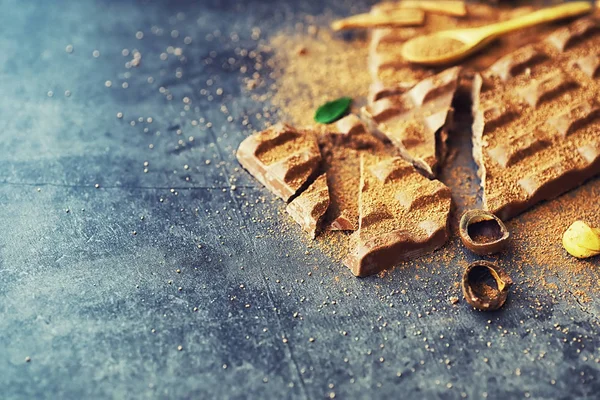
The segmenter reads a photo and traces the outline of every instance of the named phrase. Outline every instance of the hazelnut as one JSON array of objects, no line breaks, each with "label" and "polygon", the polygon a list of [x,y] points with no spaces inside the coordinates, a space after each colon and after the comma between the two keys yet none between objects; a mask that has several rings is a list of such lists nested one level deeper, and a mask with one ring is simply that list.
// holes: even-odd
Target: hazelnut
[{"label": "hazelnut", "polygon": [[480,260],[472,263],[467,267],[463,275],[462,282],[462,288],[463,294],[467,302],[472,306],[482,311],[491,311],[499,309],[505,303],[508,293],[509,288],[513,283],[511,279],[504,270],[495,264],[484,260]]},{"label": "hazelnut", "polygon": [[488,211],[475,209],[466,211],[461,218],[459,226],[459,234],[464,245],[472,252],[479,255],[487,255],[499,252],[506,247],[510,235],[504,223],[497,217]]}]

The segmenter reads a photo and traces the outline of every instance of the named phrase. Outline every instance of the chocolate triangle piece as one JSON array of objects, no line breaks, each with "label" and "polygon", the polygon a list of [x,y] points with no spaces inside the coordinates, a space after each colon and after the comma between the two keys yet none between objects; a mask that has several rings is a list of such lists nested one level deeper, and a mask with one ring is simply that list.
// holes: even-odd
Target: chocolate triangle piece
[{"label": "chocolate triangle piece", "polygon": [[279,123],[269,128],[252,135],[245,139],[240,145],[236,154],[238,160],[242,166],[267,188],[286,202],[295,195],[315,176],[318,171],[321,160],[321,156],[316,135],[309,131],[299,131],[286,124]]},{"label": "chocolate triangle piece", "polygon": [[514,217],[541,201],[555,197],[579,185],[586,180],[600,173],[600,103],[598,99],[600,84],[594,65],[600,46],[600,22],[593,18],[583,18],[549,35],[546,39],[508,54],[475,78],[473,86],[473,153],[481,180],[484,207],[504,220]]},{"label": "chocolate triangle piece", "polygon": [[336,132],[326,134],[322,139],[323,155],[331,202],[324,221],[325,229],[351,231],[358,229],[358,202],[360,171],[360,154],[364,152],[371,152],[375,154],[385,153],[384,144],[368,132],[362,121],[355,115],[351,114],[336,122]]},{"label": "chocolate triangle piece", "polygon": [[324,174],[318,178],[304,191],[287,205],[286,210],[295,221],[314,239],[320,230],[322,220],[330,204],[329,191],[328,189],[326,175]]},{"label": "chocolate triangle piece", "polygon": [[437,165],[444,159],[446,152],[446,142],[453,120],[453,112],[452,103],[458,86],[461,68],[454,67],[421,81],[411,89],[399,95],[386,97],[376,101],[369,107],[363,110],[370,122],[370,126],[374,131],[388,140],[399,149],[400,155],[430,178],[435,177]]},{"label": "chocolate triangle piece", "polygon": [[345,259],[345,263],[356,276],[368,276],[393,267],[402,261],[412,259],[429,252],[443,245],[448,237],[447,222],[451,204],[450,190],[439,181],[427,179],[416,171],[410,164],[398,157],[381,157],[362,154],[360,159],[359,230],[353,233],[351,237],[354,249]]}]

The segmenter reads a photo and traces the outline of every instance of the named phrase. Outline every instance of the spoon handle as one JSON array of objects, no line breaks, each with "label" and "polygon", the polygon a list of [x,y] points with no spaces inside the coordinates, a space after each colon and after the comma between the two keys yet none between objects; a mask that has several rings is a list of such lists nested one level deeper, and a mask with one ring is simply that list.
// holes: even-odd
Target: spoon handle
[{"label": "spoon handle", "polygon": [[493,24],[485,28],[486,34],[492,36],[500,35],[517,30],[548,22],[566,18],[573,17],[590,12],[593,8],[593,4],[588,1],[576,1],[540,10],[518,17],[505,21]]}]

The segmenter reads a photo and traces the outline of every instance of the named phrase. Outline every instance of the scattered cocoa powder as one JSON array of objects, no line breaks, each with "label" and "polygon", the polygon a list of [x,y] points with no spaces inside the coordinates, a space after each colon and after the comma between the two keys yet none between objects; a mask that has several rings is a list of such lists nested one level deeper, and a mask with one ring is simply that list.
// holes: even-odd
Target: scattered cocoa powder
[{"label": "scattered cocoa powder", "polygon": [[[360,102],[367,94],[370,82],[370,76],[366,67],[368,44],[364,38],[344,40],[341,35],[335,35],[327,30],[309,30],[309,32],[282,32],[272,37],[269,42],[269,48],[273,51],[274,70],[271,75],[275,81],[272,90],[271,104],[278,109],[281,117],[293,124],[300,126],[314,125],[313,117],[317,108],[326,102],[344,96],[355,98],[354,107],[360,106]],[[317,125],[320,129],[327,130],[327,125]]]},{"label": "scattered cocoa powder", "polygon": [[345,256],[351,249],[350,244],[351,244],[350,237],[351,232],[335,231],[326,231],[316,238],[316,242],[320,250],[330,257],[331,259],[340,264],[340,268],[346,268],[341,265],[342,261]]},{"label": "scattered cocoa powder", "polygon": [[583,186],[558,198],[540,205],[519,217],[510,221],[507,226],[513,236],[513,252],[515,259],[529,266],[540,266],[529,270],[528,280],[535,284],[539,284],[541,277],[553,276],[574,294],[576,290],[581,295],[587,295],[581,300],[588,301],[590,294],[600,293],[600,258],[596,257],[586,260],[577,259],[569,255],[562,246],[562,235],[574,220],[584,220],[592,226],[600,226],[600,213],[598,207],[598,199],[600,199],[600,179],[596,178]]}]

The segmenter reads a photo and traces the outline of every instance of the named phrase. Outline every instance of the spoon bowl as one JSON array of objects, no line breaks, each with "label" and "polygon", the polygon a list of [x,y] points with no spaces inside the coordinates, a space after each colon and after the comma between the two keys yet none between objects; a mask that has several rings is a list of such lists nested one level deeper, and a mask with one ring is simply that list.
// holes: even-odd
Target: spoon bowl
[{"label": "spoon bowl", "polygon": [[413,63],[427,66],[446,65],[455,63],[476,52],[485,46],[496,38],[496,36],[485,36],[479,35],[479,42],[474,42],[475,35],[479,33],[479,28],[455,30],[438,32],[430,35],[418,37],[408,41],[403,47],[402,52],[403,58]]}]

